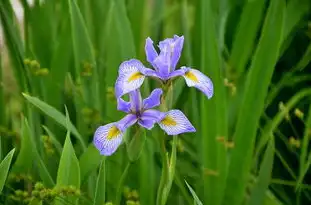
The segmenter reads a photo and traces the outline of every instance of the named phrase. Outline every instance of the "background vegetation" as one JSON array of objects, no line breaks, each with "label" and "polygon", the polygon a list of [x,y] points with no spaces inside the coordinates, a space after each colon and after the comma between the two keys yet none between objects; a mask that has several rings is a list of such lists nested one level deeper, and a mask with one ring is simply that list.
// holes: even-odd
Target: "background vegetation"
[{"label": "background vegetation", "polygon": [[[193,134],[186,134],[178,137],[176,168],[167,204],[248,205],[311,204],[311,197],[309,184],[311,157],[309,143],[311,134],[310,73],[311,47],[311,2],[307,0],[109,0],[64,0],[36,1],[30,6],[26,0],[20,0],[24,10],[24,21],[22,25],[18,23],[9,0],[0,0],[0,17],[5,45],[1,48],[0,59],[0,160],[0,204],[87,204],[102,205],[107,203],[154,205],[162,168],[157,138],[164,133],[158,129],[148,132],[143,150],[138,160],[130,163],[126,145],[122,145],[116,154],[106,158],[101,156],[92,144],[93,133],[98,126],[121,118],[122,113],[117,111],[113,88],[120,62],[136,57],[145,63],[144,40],[149,36],[156,42],[176,34],[186,36],[180,65],[188,65],[198,69],[212,78],[215,88],[215,96],[209,101],[196,89],[188,89],[181,78],[174,86],[173,107],[183,110],[198,131]],[[146,96],[157,84],[149,79],[143,89]],[[166,149],[171,151],[171,139],[167,137]]]}]

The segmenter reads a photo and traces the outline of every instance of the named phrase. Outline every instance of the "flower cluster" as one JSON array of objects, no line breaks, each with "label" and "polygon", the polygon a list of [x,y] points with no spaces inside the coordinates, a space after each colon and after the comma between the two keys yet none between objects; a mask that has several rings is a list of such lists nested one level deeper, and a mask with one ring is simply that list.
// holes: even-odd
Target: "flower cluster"
[{"label": "flower cluster", "polygon": [[[181,55],[184,41],[184,36],[179,37],[175,35],[174,38],[169,38],[161,41],[158,46],[161,52],[157,52],[153,45],[153,41],[149,38],[146,39],[145,49],[147,60],[154,69],[147,68],[138,59],[133,59],[123,62],[119,68],[119,74],[115,86],[115,93],[117,101],[118,110],[125,112],[126,116],[118,122],[114,122],[100,127],[95,131],[94,138],[94,144],[101,154],[108,156],[114,153],[122,142],[124,132],[132,125],[137,124],[149,130],[153,128],[155,123],[169,135],[177,135],[183,133],[196,131],[185,115],[179,110],[171,110],[167,112],[163,112],[153,109],[161,104],[161,98],[163,91],[158,88],[152,91],[147,98],[143,99],[139,89],[142,85],[146,77],[157,78],[164,86],[177,77],[181,76],[185,79],[186,83],[189,87],[195,87],[201,91],[210,99],[213,95],[213,85],[211,80],[198,70],[183,66],[179,69],[175,69]],[[129,95],[129,102],[122,99],[123,95]]]}]

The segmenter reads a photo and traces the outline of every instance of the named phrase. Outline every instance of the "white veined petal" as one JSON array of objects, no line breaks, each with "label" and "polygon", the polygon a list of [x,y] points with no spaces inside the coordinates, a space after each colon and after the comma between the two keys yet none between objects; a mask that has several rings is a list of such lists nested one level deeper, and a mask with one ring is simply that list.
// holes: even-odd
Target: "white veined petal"
[{"label": "white veined petal", "polygon": [[143,65],[140,61],[133,59],[132,60],[126,61],[121,64],[119,70],[119,75],[116,82],[115,87],[116,93],[116,97],[119,98],[125,94],[126,94],[134,90],[139,88],[143,83],[145,76],[143,73],[144,69],[145,69]]},{"label": "white veined petal", "polygon": [[116,127],[115,123],[111,123],[104,126],[99,126],[95,132],[93,142],[95,146],[100,152],[101,155],[109,156],[113,154],[117,149],[122,142],[123,134],[123,132]]},{"label": "white veined petal", "polygon": [[194,132],[196,131],[192,124],[189,121],[185,115],[179,110],[172,110],[168,112],[165,115],[158,124],[168,135],[177,135],[183,133],[190,132]]},{"label": "white veined petal", "polygon": [[213,84],[210,78],[209,78],[205,75],[199,71],[195,69],[191,69],[189,67],[183,76],[186,81],[186,84],[190,87],[195,87],[201,91],[209,98],[211,98],[213,95],[214,90],[213,85]]}]

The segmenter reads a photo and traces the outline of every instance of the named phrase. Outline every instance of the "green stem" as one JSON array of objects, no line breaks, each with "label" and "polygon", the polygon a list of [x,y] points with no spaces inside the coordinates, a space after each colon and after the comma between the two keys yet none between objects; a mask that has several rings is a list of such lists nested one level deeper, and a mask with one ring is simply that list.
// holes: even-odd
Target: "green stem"
[{"label": "green stem", "polygon": [[115,204],[118,205],[119,205],[121,201],[121,197],[122,187],[129,170],[130,166],[133,163],[129,162],[128,162],[124,171],[123,172],[121,177],[119,181],[117,192],[116,196],[116,200]]},{"label": "green stem", "polygon": [[[172,149],[171,156],[170,160],[168,160],[168,154],[165,147],[165,136],[167,135],[161,135],[160,144],[161,148],[162,162],[162,173],[158,190],[157,197],[157,205],[165,205],[174,179],[175,172],[176,158],[177,136],[174,136],[173,139]],[[166,111],[172,107],[173,97],[173,88],[172,83],[170,83],[166,93],[163,94],[164,101],[162,105],[161,108],[162,111]]]}]

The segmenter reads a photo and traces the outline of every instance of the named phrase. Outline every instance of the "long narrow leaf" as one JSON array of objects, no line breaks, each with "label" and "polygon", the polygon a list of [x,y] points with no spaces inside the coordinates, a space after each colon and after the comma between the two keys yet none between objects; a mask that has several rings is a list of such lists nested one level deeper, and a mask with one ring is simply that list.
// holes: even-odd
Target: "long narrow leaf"
[{"label": "long narrow leaf", "polygon": [[235,148],[233,149],[229,168],[226,190],[223,204],[229,201],[233,205],[238,205],[242,203],[249,174],[256,133],[260,117],[264,107],[264,101],[267,94],[268,88],[277,59],[279,55],[280,46],[282,38],[282,34],[284,17],[284,0],[280,0],[278,1],[271,1],[268,10],[261,36],[257,49],[254,55],[246,83],[246,88],[241,107],[235,133]]}]

